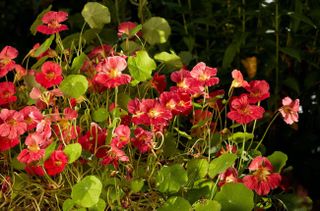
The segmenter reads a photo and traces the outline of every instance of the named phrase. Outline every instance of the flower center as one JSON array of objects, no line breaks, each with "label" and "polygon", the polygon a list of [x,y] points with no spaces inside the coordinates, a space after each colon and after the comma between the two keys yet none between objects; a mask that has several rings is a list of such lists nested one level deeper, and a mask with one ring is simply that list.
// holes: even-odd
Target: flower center
[{"label": "flower center", "polygon": [[58,28],[62,25],[56,20],[52,20],[48,23],[48,27],[53,28]]},{"label": "flower center", "polygon": [[53,72],[50,72],[46,73],[46,78],[50,80],[54,79],[55,77],[55,73]]},{"label": "flower center", "polygon": [[109,77],[111,78],[115,78],[119,76],[120,74],[120,72],[116,69],[111,69],[109,72]]},{"label": "flower center", "polygon": [[267,177],[270,175],[270,171],[268,169],[261,167],[263,168],[260,168],[252,174],[256,176],[257,176],[259,181],[266,181]]}]

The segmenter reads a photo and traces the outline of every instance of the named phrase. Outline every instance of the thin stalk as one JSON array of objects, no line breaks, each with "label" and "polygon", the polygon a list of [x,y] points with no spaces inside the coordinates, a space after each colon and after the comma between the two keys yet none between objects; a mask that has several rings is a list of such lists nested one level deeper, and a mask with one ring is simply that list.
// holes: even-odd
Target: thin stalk
[{"label": "thin stalk", "polygon": [[[242,145],[241,154],[240,160],[238,168],[238,172],[240,169],[243,161],[243,157],[245,149],[245,144],[246,140],[245,135],[244,135]],[[243,127],[244,134],[246,133],[246,124],[244,124]]]},{"label": "thin stalk", "polygon": [[280,112],[277,111],[277,112],[274,116],[272,120],[270,122],[261,139],[255,149],[256,150],[257,150],[263,141],[270,127],[274,121],[280,113]]}]

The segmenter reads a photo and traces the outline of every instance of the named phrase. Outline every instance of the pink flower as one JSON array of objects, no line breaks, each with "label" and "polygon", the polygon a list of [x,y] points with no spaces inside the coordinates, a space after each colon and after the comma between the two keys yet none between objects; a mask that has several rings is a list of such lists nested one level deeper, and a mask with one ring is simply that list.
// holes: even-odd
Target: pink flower
[{"label": "pink flower", "polygon": [[14,147],[20,143],[19,139],[9,139],[6,137],[4,137],[0,136],[0,152],[3,152],[8,150]]},{"label": "pink flower", "polygon": [[35,77],[36,81],[44,87],[47,88],[49,88],[55,85],[59,85],[61,82],[63,78],[62,75],[62,69],[59,64],[49,61],[48,61],[44,63],[41,68],[41,72],[38,73],[37,72]]},{"label": "pink flower", "polygon": [[250,189],[255,191],[258,195],[267,195],[270,191],[271,190],[276,188],[280,185],[281,179],[281,175],[277,173],[273,173],[273,167],[269,160],[265,157],[259,156],[255,158],[254,158],[250,164],[248,168],[249,168],[249,170],[252,174],[244,177],[243,180],[244,185]]},{"label": "pink flower", "polygon": [[21,80],[23,76],[26,76],[27,74],[27,70],[20,65],[18,64],[17,63],[14,67],[16,74],[15,76],[17,80]]},{"label": "pink flower", "polygon": [[134,147],[135,146],[140,152],[141,153],[145,153],[149,151],[153,148],[154,144],[153,140],[153,136],[151,132],[145,130],[140,127],[139,127],[135,129],[134,133],[135,137],[131,141]]},{"label": "pink flower", "polygon": [[63,151],[59,150],[55,150],[50,156],[44,163],[44,167],[48,175],[53,176],[62,172],[67,164],[68,162],[68,158],[66,154]]},{"label": "pink flower", "polygon": [[112,140],[111,144],[112,144],[118,148],[120,149],[122,148],[129,143],[130,139],[130,128],[128,126],[124,125],[120,125],[115,129],[114,134],[115,137]]},{"label": "pink flower", "polygon": [[237,88],[241,87],[245,87],[244,88],[248,86],[249,86],[248,82],[243,79],[243,77],[242,73],[238,70],[237,71],[236,69],[232,71],[232,78],[234,79],[231,85],[231,87]]},{"label": "pink flower", "polygon": [[6,75],[7,75],[7,73],[13,69],[14,69],[15,65],[15,61],[12,59],[14,59],[18,56],[18,52],[14,47],[8,46],[6,46],[1,50],[0,55],[0,78],[1,78]]},{"label": "pink flower", "polygon": [[17,97],[13,95],[16,93],[16,92],[14,84],[11,82],[0,82],[0,105],[5,105],[9,103],[15,102],[17,99]]},{"label": "pink flower", "polygon": [[68,19],[68,13],[61,11],[56,12],[54,11],[50,11],[46,13],[45,13],[42,18],[42,22],[43,24],[38,26],[37,29],[38,32],[48,35],[57,33],[61,31],[68,30],[68,26],[60,23]]},{"label": "pink flower", "polygon": [[43,158],[45,153],[45,149],[44,148],[50,144],[50,142],[44,138],[41,134],[37,133],[33,133],[28,135],[25,141],[26,146],[27,144],[27,149],[23,149],[20,153],[17,158],[19,161],[20,162],[27,164],[29,164],[33,162],[38,161],[42,158]]},{"label": "pink flower", "polygon": [[149,125],[167,125],[167,123],[172,117],[171,111],[167,109],[163,106],[155,99],[143,99],[141,103],[141,107],[143,112],[148,116],[146,124]]},{"label": "pink flower", "polygon": [[27,130],[29,131],[35,129],[37,125],[43,118],[43,116],[39,109],[35,106],[27,106],[20,110],[20,113],[22,113],[24,117],[24,120],[27,125]]},{"label": "pink flower", "polygon": [[254,120],[262,118],[265,111],[263,107],[252,105],[250,105],[248,101],[248,96],[245,94],[243,94],[239,97],[234,98],[231,102],[231,110],[227,115],[228,118],[237,122],[238,123],[242,124],[246,124]]},{"label": "pink flower", "polygon": [[122,71],[127,68],[127,63],[125,59],[119,56],[115,56],[111,57],[108,57],[98,64],[96,68],[98,73],[97,74],[94,79],[96,82],[106,87],[107,88],[114,88],[124,84],[128,84],[131,80],[131,76],[126,74],[122,74]]},{"label": "pink flower", "polygon": [[290,97],[286,97],[282,99],[282,103],[283,105],[279,110],[284,120],[287,124],[293,124],[294,122],[298,122],[298,118],[299,104],[299,99],[294,100],[294,102]]},{"label": "pink flower", "polygon": [[241,179],[238,178],[238,173],[237,169],[236,169],[233,167],[229,167],[226,171],[220,174],[219,175],[219,179],[218,186],[220,187],[227,183],[236,183],[241,182]]},{"label": "pink flower", "polygon": [[22,114],[19,112],[14,110],[2,109],[0,115],[0,136],[5,137],[9,139],[18,139],[20,135],[21,135],[26,132],[27,128],[27,124],[24,122],[24,118]]},{"label": "pink flower", "polygon": [[246,86],[245,88],[249,93],[248,95],[248,99],[249,103],[256,103],[265,99],[269,97],[270,96],[269,89],[269,84],[264,80],[254,80],[249,83],[249,86]]},{"label": "pink flower", "polygon": [[194,66],[190,73],[192,77],[196,79],[201,82],[202,86],[211,86],[215,85],[219,83],[219,78],[215,77],[217,73],[217,69],[206,66],[206,64],[202,62],[200,62],[195,66]]},{"label": "pink flower", "polygon": [[190,71],[187,70],[182,68],[181,70],[171,73],[170,77],[172,81],[177,83],[177,86],[175,87],[171,87],[170,90],[175,91],[180,90],[178,91],[186,92],[194,96],[196,96],[202,94],[204,87],[203,87],[201,82],[200,82],[196,79],[192,77]]},{"label": "pink flower", "polygon": [[129,101],[127,106],[128,108],[129,113],[133,114],[132,115],[132,119],[131,119],[133,123],[137,125],[140,124],[146,124],[146,126],[149,122],[148,116],[145,111],[143,107],[143,104],[136,98]]},{"label": "pink flower", "polygon": [[101,165],[107,165],[112,164],[116,170],[118,167],[118,161],[127,162],[129,161],[129,159],[125,152],[118,148],[114,146],[111,146],[110,150],[108,150],[107,154],[103,159],[101,163],[103,164]]},{"label": "pink flower", "polygon": [[[130,31],[134,29],[137,25],[136,23],[128,21],[129,22],[123,22],[119,24],[118,28],[118,32],[117,34],[120,39],[124,33],[126,35],[128,36],[130,35]],[[141,32],[138,32],[137,35],[140,36],[141,36]]]}]

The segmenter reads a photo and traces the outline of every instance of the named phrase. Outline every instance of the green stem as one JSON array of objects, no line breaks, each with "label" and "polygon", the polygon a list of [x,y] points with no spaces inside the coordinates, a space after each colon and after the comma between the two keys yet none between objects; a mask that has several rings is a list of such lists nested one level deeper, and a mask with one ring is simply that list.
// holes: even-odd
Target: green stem
[{"label": "green stem", "polygon": [[280,112],[277,111],[277,112],[272,119],[269,124],[262,137],[255,149],[256,150],[257,150],[263,141],[267,133],[270,128],[270,127],[274,121],[280,113]]},{"label": "green stem", "polygon": [[[246,140],[245,135],[243,137],[242,147],[241,152],[240,163],[239,161],[238,172],[240,169],[243,161],[243,157],[245,149],[245,144]],[[246,133],[246,124],[244,124],[243,126],[244,135]]]}]

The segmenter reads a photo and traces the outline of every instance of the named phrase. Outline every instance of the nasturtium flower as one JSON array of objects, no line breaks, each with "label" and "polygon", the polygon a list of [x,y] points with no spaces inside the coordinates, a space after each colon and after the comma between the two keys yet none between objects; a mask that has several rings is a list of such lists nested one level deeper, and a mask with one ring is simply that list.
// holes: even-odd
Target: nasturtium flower
[{"label": "nasturtium flower", "polygon": [[55,12],[57,11],[49,11],[43,15],[42,19],[41,19],[43,24],[42,24],[37,27],[37,31],[44,34],[48,35],[57,33],[61,31],[68,30],[68,26],[64,24],[62,24],[60,23],[66,21],[68,17],[68,13],[61,11]]},{"label": "nasturtium flower", "polygon": [[134,132],[134,138],[132,138],[131,142],[135,148],[136,147],[139,151],[141,153],[145,153],[149,151],[154,147],[153,136],[152,132],[142,129],[144,128],[138,127],[137,127]]},{"label": "nasturtium flower", "polygon": [[3,105],[5,105],[16,101],[17,99],[17,97],[13,95],[16,93],[16,92],[14,84],[11,82],[0,82],[0,106]]},{"label": "nasturtium flower", "polygon": [[219,83],[219,78],[215,77],[217,74],[217,68],[214,68],[206,66],[206,64],[202,62],[199,62],[198,64],[194,66],[190,73],[192,77],[196,79],[200,82],[202,86],[211,86],[215,85]]},{"label": "nasturtium flower", "polygon": [[255,158],[254,158],[250,164],[248,168],[251,174],[244,177],[242,180],[245,186],[252,190],[253,190],[259,195],[267,195],[270,191],[271,190],[276,188],[280,185],[281,179],[281,175],[278,173],[274,173],[273,171],[273,167],[271,163],[266,157],[259,156]]},{"label": "nasturtium flower", "polygon": [[41,134],[37,133],[33,133],[28,135],[25,141],[26,146],[27,144],[27,149],[23,149],[20,153],[17,158],[19,162],[27,164],[29,164],[33,162],[38,161],[42,158],[43,158],[45,153],[45,149],[44,149],[48,144],[49,141],[44,138]]},{"label": "nasturtium flower", "polygon": [[279,110],[284,120],[287,124],[293,124],[294,122],[298,122],[299,114],[298,116],[299,106],[300,104],[299,99],[294,100],[294,102],[290,97],[286,97],[282,99],[282,105],[283,105]]},{"label": "nasturtium flower", "polygon": [[245,89],[249,92],[248,97],[249,104],[250,103],[256,103],[265,99],[269,97],[270,95],[269,88],[269,84],[264,80],[254,80],[249,83],[249,86],[246,86]]},{"label": "nasturtium flower", "polygon": [[242,87],[244,88],[250,85],[248,83],[246,80],[245,81],[242,74],[238,69],[237,71],[236,69],[232,71],[232,76],[233,80],[231,86],[232,87],[237,88]]},{"label": "nasturtium flower", "polygon": [[113,145],[120,149],[122,148],[129,143],[130,139],[130,128],[128,126],[124,125],[120,125],[115,129],[114,133],[114,137],[111,142]]},{"label": "nasturtium flower", "polygon": [[123,162],[127,162],[129,161],[129,157],[125,154],[125,152],[120,149],[119,149],[115,146],[111,145],[110,149],[108,151],[104,158],[103,156],[102,162],[101,160],[102,165],[107,165],[111,164],[113,165],[115,169],[117,169],[119,164],[119,161]]},{"label": "nasturtium flower", "polygon": [[125,59],[119,56],[112,56],[114,57],[109,57],[105,59],[96,66],[97,73],[94,79],[95,81],[96,82],[102,85],[107,88],[114,88],[124,84],[128,84],[131,80],[131,76],[127,74],[123,74],[122,71],[126,69],[127,65],[127,63]]},{"label": "nasturtium flower", "polygon": [[192,77],[190,71],[189,71],[186,69],[183,68],[178,71],[173,72],[171,73],[170,78],[172,81],[176,83],[176,84],[175,88],[174,86],[169,89],[172,91],[178,91],[185,92],[191,95],[196,96],[202,94],[204,87],[203,87],[201,82],[200,82],[196,79]]},{"label": "nasturtium flower", "polygon": [[19,138],[19,136],[26,132],[27,128],[27,124],[24,122],[24,118],[22,114],[19,112],[15,110],[2,109],[0,113],[0,136],[5,137],[9,139],[15,139]]},{"label": "nasturtium flower", "polygon": [[25,167],[25,171],[30,175],[44,176],[45,174],[45,172],[42,166],[38,165],[28,165]]},{"label": "nasturtium flower", "polygon": [[62,73],[62,69],[60,65],[56,63],[49,61],[48,61],[44,63],[41,68],[41,72],[37,73],[36,74],[35,78],[38,83],[42,86],[46,88],[49,88],[60,84],[63,79]]},{"label": "nasturtium flower", "polygon": [[229,167],[227,170],[220,174],[219,173],[218,180],[219,178],[218,186],[220,187],[227,183],[236,183],[241,182],[241,180],[238,176],[238,172],[236,168],[232,167]]},{"label": "nasturtium flower", "polygon": [[10,46],[6,46],[1,50],[0,55],[0,78],[6,76],[9,71],[13,70],[15,66],[15,61],[12,59],[14,59],[18,56],[18,52],[14,47]]},{"label": "nasturtium flower", "polygon": [[22,113],[24,117],[24,121],[27,125],[27,130],[29,131],[35,129],[37,125],[43,118],[43,116],[40,110],[35,106],[27,106],[20,110],[21,115]]},{"label": "nasturtium flower", "polygon": [[8,139],[10,138],[0,136],[0,152],[3,152],[8,150],[14,147],[20,143],[19,139],[18,138],[12,139]]},{"label": "nasturtium flower", "polygon": [[263,107],[249,104],[248,97],[248,95],[244,94],[242,94],[242,95],[231,100],[231,111],[227,113],[227,117],[230,119],[235,121],[240,124],[246,124],[251,122],[251,121],[259,119],[263,117],[264,111],[265,111]]},{"label": "nasturtium flower", "polygon": [[44,167],[48,175],[53,176],[58,174],[62,172],[67,164],[68,162],[68,158],[66,154],[61,150],[55,150],[50,156],[44,163]]},{"label": "nasturtium flower", "polygon": [[[118,32],[117,34],[120,39],[124,33],[126,35],[128,36],[130,35],[130,31],[134,29],[137,25],[137,24],[133,22],[127,21],[128,22],[123,22],[119,24],[118,28]],[[141,32],[137,32],[138,36],[142,35],[141,34]]]},{"label": "nasturtium flower", "polygon": [[161,94],[166,88],[166,79],[165,75],[161,75],[157,73],[155,73],[151,81],[151,84],[154,89],[156,89],[159,94]]}]

